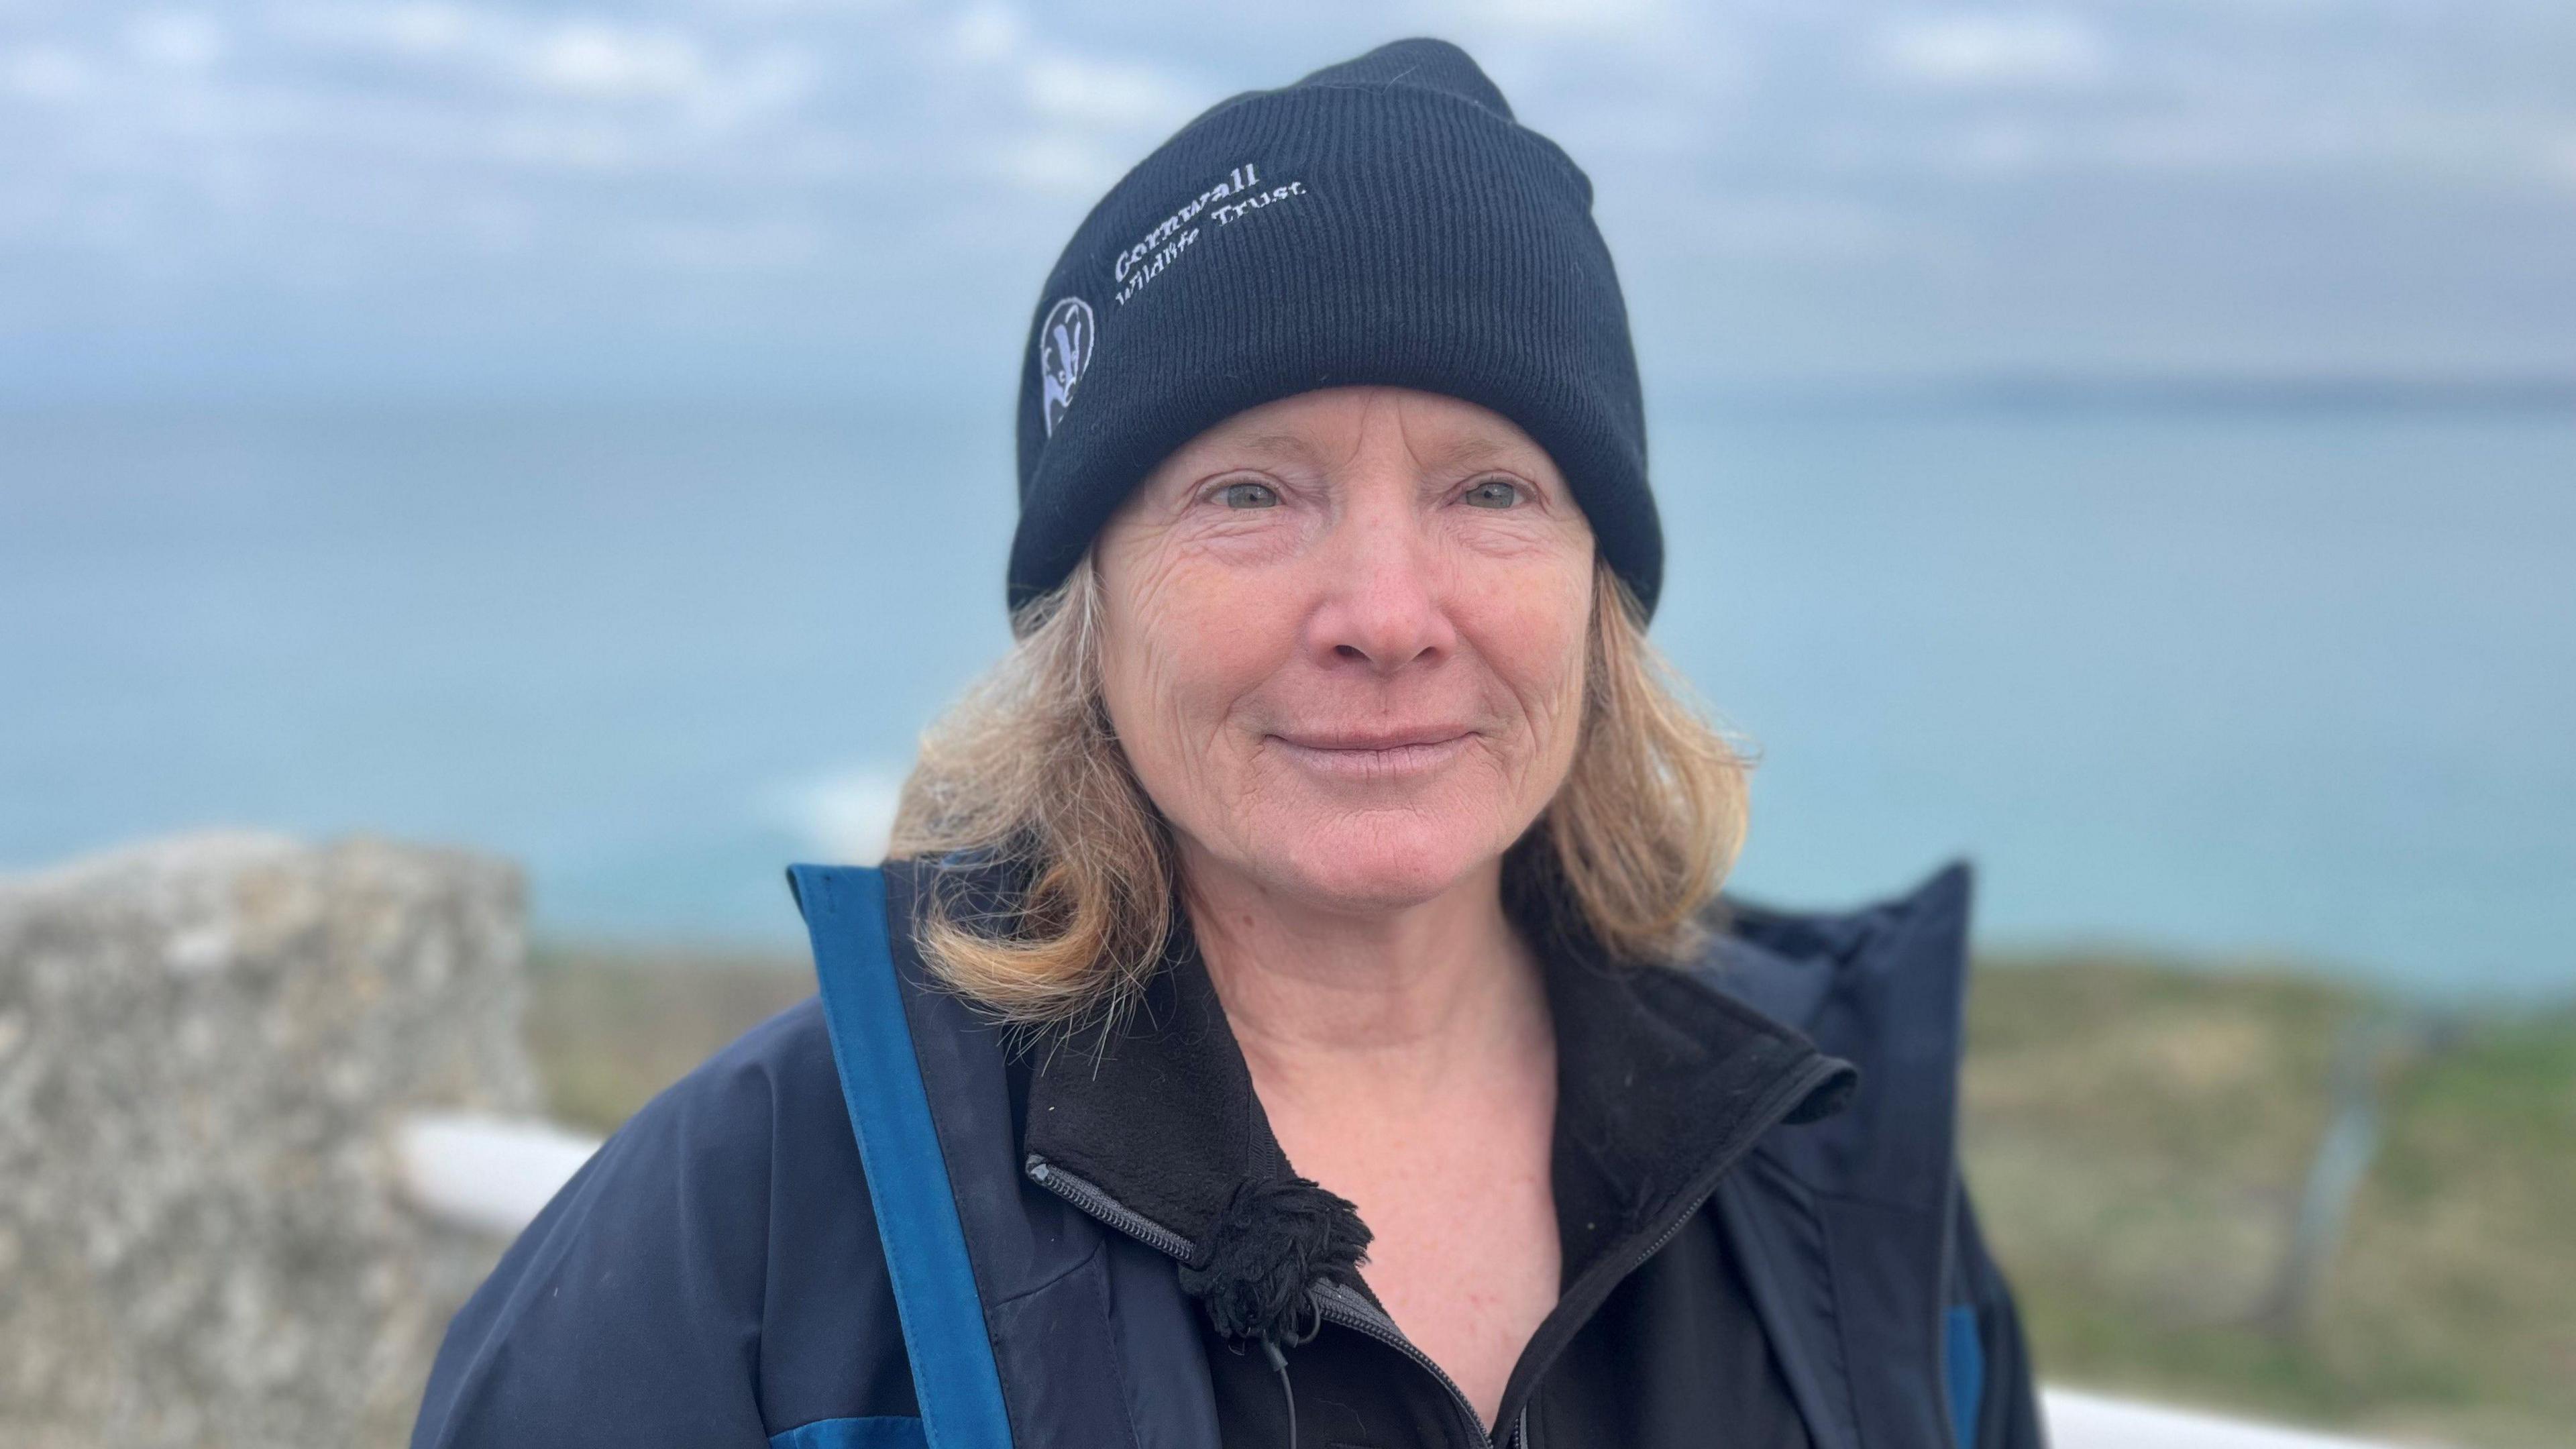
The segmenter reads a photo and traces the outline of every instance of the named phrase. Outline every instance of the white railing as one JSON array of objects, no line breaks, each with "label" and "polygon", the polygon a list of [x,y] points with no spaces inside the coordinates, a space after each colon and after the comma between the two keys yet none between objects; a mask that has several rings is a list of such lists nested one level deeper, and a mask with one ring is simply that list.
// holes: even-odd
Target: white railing
[{"label": "white railing", "polygon": [[543,1121],[459,1113],[422,1113],[405,1119],[398,1129],[395,1142],[401,1186],[408,1200],[431,1216],[457,1226],[507,1236],[521,1231],[598,1148],[600,1141]]},{"label": "white railing", "polygon": [[2308,1430],[2230,1418],[2204,1412],[2107,1397],[2051,1386],[2041,1390],[2041,1405],[2051,1449],[2383,1449],[2375,1443]]}]

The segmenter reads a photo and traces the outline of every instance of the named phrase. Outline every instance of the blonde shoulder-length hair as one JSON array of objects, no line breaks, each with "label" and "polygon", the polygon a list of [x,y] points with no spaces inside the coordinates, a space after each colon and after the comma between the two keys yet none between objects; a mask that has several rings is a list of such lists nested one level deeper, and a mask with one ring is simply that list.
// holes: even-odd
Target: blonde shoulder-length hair
[{"label": "blonde shoulder-length hair", "polygon": [[[1065,1025],[1118,1015],[1134,1001],[1164,953],[1181,892],[1168,825],[1132,773],[1103,703],[1099,663],[1102,588],[1087,553],[1064,585],[1014,614],[1014,648],[926,731],[900,798],[889,857],[943,857],[955,852],[1013,868],[1020,883],[1004,912],[967,907],[940,890],[924,891],[914,933],[926,966],[943,984],[1015,1026]],[[1575,934],[1609,958],[1641,964],[1681,962],[1704,945],[1704,915],[1739,850],[1745,829],[1747,756],[1696,709],[1647,637],[1637,598],[1607,565],[1596,565],[1582,729],[1567,778],[1533,827],[1504,856],[1506,898],[1541,905],[1551,928]]]}]

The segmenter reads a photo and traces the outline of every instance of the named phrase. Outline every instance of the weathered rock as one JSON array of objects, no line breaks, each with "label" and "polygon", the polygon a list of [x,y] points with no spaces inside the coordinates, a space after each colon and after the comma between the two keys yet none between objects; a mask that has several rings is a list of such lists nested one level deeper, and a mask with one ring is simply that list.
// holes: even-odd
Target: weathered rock
[{"label": "weathered rock", "polygon": [[346,1446],[402,1443],[440,1332],[499,1251],[495,1239],[442,1224],[409,1206],[397,1188],[397,1137],[406,1114],[428,1108],[524,1114],[538,1097],[519,1031],[525,987],[521,881],[511,867],[469,855],[357,839],[315,849],[270,836],[218,835],[164,841],[34,876],[0,879],[0,1442],[13,1446]]}]

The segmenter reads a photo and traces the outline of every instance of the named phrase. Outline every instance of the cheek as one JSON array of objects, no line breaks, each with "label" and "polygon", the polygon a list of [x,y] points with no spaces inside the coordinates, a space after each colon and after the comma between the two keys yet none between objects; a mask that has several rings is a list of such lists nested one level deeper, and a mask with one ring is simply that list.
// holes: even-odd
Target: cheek
[{"label": "cheek", "polygon": [[1493,592],[1478,613],[1487,623],[1479,632],[1478,646],[1501,685],[1511,693],[1530,729],[1531,764],[1570,757],[1583,703],[1590,602],[1589,579],[1575,585],[1557,577],[1521,580]]},{"label": "cheek", "polygon": [[1226,727],[1237,703],[1276,668],[1275,650],[1266,648],[1259,596],[1234,587],[1222,572],[1183,565],[1143,570],[1109,608],[1102,648],[1104,690],[1113,723],[1141,781],[1169,814],[1184,818],[1193,813],[1187,795],[1213,787],[1235,752]]}]

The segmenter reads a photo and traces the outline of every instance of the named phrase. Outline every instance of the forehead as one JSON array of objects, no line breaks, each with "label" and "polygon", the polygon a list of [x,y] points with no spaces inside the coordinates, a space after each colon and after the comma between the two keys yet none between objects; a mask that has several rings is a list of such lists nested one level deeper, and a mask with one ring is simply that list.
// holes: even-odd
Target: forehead
[{"label": "forehead", "polygon": [[1470,467],[1488,463],[1547,462],[1545,451],[1509,418],[1477,404],[1444,395],[1391,387],[1348,387],[1317,390],[1246,409],[1210,427],[1178,451],[1182,454],[1223,456],[1255,461],[1314,462],[1345,456],[1366,437],[1396,440],[1424,466],[1438,468]]}]

